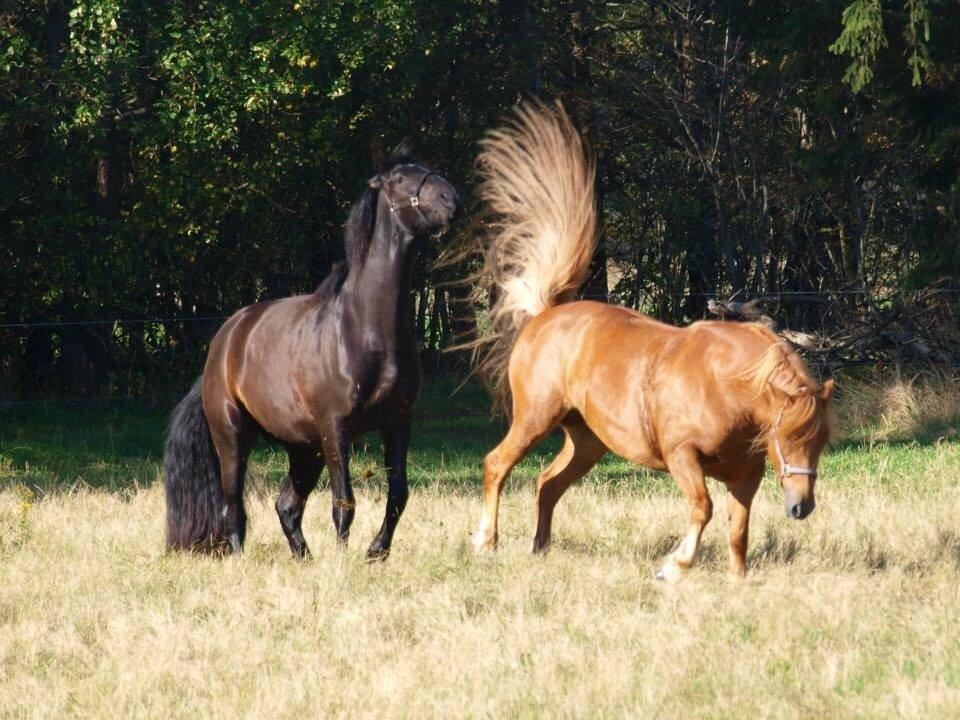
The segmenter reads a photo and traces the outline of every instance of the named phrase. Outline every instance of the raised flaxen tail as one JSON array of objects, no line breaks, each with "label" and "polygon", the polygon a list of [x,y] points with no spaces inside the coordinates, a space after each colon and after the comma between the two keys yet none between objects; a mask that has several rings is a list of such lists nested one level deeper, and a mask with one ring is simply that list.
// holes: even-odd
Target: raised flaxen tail
[{"label": "raised flaxen tail", "polygon": [[597,217],[594,188],[596,162],[559,102],[553,108],[538,102],[520,106],[504,126],[492,131],[482,140],[477,165],[481,182],[479,194],[489,213],[488,232],[477,234],[475,242],[484,265],[474,278],[477,300],[489,302],[489,322],[475,342],[475,363],[497,395],[505,397],[504,373],[516,335],[526,322],[547,308],[573,299],[585,280],[597,243]]},{"label": "raised flaxen tail", "polygon": [[219,461],[213,444],[208,423],[203,411],[201,393],[203,379],[198,379],[190,391],[175,408],[172,415],[164,452],[167,548],[172,550],[208,551],[222,549],[226,543],[223,512],[225,504],[220,477]]}]

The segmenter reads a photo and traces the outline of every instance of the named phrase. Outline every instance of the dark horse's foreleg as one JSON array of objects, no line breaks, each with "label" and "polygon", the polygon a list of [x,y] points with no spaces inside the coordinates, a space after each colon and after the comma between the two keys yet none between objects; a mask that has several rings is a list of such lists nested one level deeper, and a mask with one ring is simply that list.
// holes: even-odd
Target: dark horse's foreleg
[{"label": "dark horse's foreleg", "polygon": [[349,473],[350,438],[339,422],[331,421],[325,424],[322,433],[322,445],[324,458],[329,469],[332,498],[332,516],[339,543],[345,546],[348,540],[350,527],[353,521],[355,512],[355,503]]},{"label": "dark horse's foreleg", "polygon": [[276,510],[283,530],[288,540],[292,553],[298,557],[308,557],[310,553],[302,532],[301,525],[307,498],[316,486],[324,463],[323,457],[313,449],[292,447],[288,449],[289,463],[289,472],[276,502]]},{"label": "dark horse's foreleg", "polygon": [[410,441],[410,422],[406,421],[396,428],[383,433],[385,465],[387,469],[388,489],[385,517],[380,530],[367,551],[368,560],[384,560],[388,557],[394,533],[407,502],[409,493],[406,469],[408,452]]},{"label": "dark horse's foreleg", "polygon": [[220,460],[221,480],[225,504],[223,509],[224,531],[229,541],[232,553],[241,553],[245,538],[246,516],[243,499],[243,492],[247,461],[258,434],[257,426],[248,413],[231,401],[213,403],[215,409],[208,418],[213,442]]}]

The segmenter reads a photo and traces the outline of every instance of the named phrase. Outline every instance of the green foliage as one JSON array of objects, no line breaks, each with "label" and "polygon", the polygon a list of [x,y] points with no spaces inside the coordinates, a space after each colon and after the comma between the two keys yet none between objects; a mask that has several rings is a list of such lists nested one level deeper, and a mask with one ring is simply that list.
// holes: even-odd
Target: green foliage
[{"label": "green foliage", "polygon": [[[374,159],[405,136],[416,136],[425,156],[469,193],[476,142],[514,102],[531,92],[564,100],[599,152],[604,236],[615,300],[679,321],[703,317],[706,294],[868,286],[917,286],[958,275],[956,202],[960,162],[959,19],[953,3],[830,0],[820,3],[677,4],[584,2],[357,0],[333,3],[316,0],[175,0],[25,0],[0,10],[0,324],[123,318],[212,318],[261,299],[307,291],[342,257],[341,225],[349,205],[374,169]],[[177,389],[198,369],[214,322],[0,329],[0,380],[7,396],[149,394]],[[438,248],[429,248],[414,271],[416,326],[425,350],[435,354],[460,330],[458,291],[440,283],[466,274],[469,268],[429,269]],[[792,314],[796,325],[820,321],[809,305]]]},{"label": "green foliage", "polygon": [[[881,51],[889,46],[884,27],[882,0],[855,0],[842,11],[842,31],[829,49],[833,54],[849,56],[851,61],[842,80],[849,85],[854,92],[859,92],[872,81],[878,57]],[[928,0],[906,0],[903,6],[907,16],[902,21],[904,26],[903,37],[906,43],[907,64],[911,72],[912,83],[915,88],[922,85],[925,74],[934,69],[931,53],[931,23],[933,16]]]},{"label": "green foliage", "polygon": [[884,34],[881,0],[856,0],[844,10],[842,18],[843,29],[839,37],[829,48],[834,54],[848,54],[852,60],[842,79],[851,86],[854,92],[858,92],[873,79],[873,66],[879,51],[889,45]]},{"label": "green foliage", "polygon": [[908,21],[905,33],[908,44],[911,49],[908,64],[912,72],[912,82],[915,87],[922,84],[923,74],[933,68],[929,45],[931,38],[930,23],[931,25],[932,14],[926,0],[907,0],[906,5],[908,12]]}]

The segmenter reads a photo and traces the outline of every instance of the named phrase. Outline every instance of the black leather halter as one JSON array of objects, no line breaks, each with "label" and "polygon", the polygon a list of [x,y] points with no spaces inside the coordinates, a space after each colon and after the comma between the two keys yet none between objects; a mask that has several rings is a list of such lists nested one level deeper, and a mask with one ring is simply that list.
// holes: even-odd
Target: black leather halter
[{"label": "black leather halter", "polygon": [[[426,226],[429,226],[429,220],[420,208],[420,193],[425,183],[430,176],[438,174],[429,168],[422,177],[413,195],[409,196],[408,200],[396,202],[386,193],[384,193],[389,205],[390,212],[394,214],[401,226],[409,235],[416,235],[407,225],[401,217],[398,211],[405,208],[410,207],[414,208],[417,213]],[[435,236],[438,237],[443,234],[442,230]]]}]

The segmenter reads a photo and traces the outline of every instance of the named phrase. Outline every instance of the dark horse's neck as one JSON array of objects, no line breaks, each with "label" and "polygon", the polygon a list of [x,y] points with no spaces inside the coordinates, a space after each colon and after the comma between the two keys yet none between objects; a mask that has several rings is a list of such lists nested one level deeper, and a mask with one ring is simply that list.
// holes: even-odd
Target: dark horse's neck
[{"label": "dark horse's neck", "polygon": [[360,266],[350,268],[343,287],[344,301],[349,304],[354,316],[369,332],[364,335],[369,344],[396,348],[397,342],[412,336],[410,324],[410,300],[412,265],[416,252],[416,244],[413,236],[403,228],[382,197],[379,196],[373,233],[365,258]]}]

